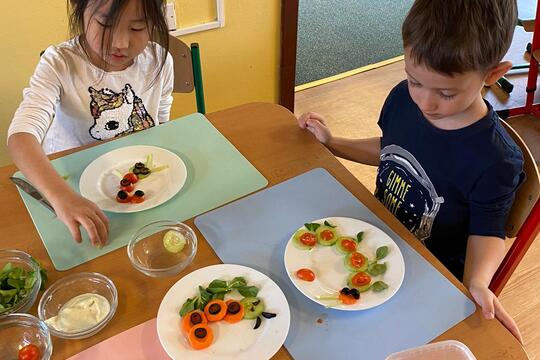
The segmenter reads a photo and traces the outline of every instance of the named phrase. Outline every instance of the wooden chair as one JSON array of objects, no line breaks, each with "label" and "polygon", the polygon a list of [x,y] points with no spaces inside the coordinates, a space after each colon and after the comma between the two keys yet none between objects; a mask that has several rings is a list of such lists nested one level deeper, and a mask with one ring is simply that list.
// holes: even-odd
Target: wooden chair
[{"label": "wooden chair", "polygon": [[201,64],[200,57],[200,52],[198,43],[192,43],[190,48],[175,36],[169,35],[169,51],[172,56],[174,64],[174,83],[173,92],[180,93],[189,93],[195,89],[197,109],[199,113],[205,114],[205,106]]},{"label": "wooden chair", "polygon": [[534,159],[529,149],[517,132],[507,123],[502,120],[501,121],[505,128],[516,143],[521,148],[524,158],[524,171],[527,178],[517,191],[515,200],[511,210],[509,216],[506,226],[506,234],[508,238],[516,237],[513,243],[492,279],[490,289],[498,296],[530,246],[536,237],[540,229],[540,201],[538,200],[540,196],[540,175]]}]

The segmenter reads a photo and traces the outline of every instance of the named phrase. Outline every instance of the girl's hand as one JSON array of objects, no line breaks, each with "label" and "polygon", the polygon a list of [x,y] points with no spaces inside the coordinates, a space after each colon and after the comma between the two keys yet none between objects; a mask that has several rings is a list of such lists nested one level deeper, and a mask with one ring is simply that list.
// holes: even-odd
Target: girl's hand
[{"label": "girl's hand", "polygon": [[54,208],[58,218],[67,226],[73,238],[77,243],[81,243],[82,239],[80,230],[80,226],[84,227],[93,245],[100,248],[106,244],[108,239],[108,219],[102,211],[92,202],[74,192],[71,192],[55,199],[51,199],[51,203]]},{"label": "girl's hand", "polygon": [[518,327],[516,323],[503,307],[499,300],[488,287],[471,285],[469,289],[473,297],[483,310],[483,314],[486,319],[492,319],[495,317],[516,337],[521,344],[523,344],[523,340]]},{"label": "girl's hand", "polygon": [[309,112],[301,115],[298,119],[298,125],[303,129],[307,129],[316,137],[318,141],[324,144],[328,144],[332,139],[332,135],[330,131],[326,125],[323,117],[319,114],[313,112]]}]

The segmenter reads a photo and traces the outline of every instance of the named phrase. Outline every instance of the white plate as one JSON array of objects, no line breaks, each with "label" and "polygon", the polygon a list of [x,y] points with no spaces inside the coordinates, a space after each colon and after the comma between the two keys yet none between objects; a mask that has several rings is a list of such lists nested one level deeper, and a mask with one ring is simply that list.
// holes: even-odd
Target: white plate
[{"label": "white plate", "polygon": [[[337,251],[334,246],[322,246],[318,244],[311,250],[300,250],[294,245],[292,235],[285,249],[284,260],[286,270],[290,279],[300,292],[315,302],[324,306],[333,305],[333,301],[318,300],[317,296],[335,294],[347,285],[347,278],[350,273],[343,264],[345,256]],[[399,248],[390,237],[377,227],[360,220],[341,217],[331,217],[310,222],[323,224],[326,219],[330,224],[337,226],[338,233],[342,236],[356,237],[357,233],[364,231],[363,239],[358,246],[358,250],[371,260],[375,259],[375,252],[378,247],[388,246],[389,252],[387,256],[379,262],[387,262],[387,270],[385,274],[374,277],[372,281],[381,280],[388,284],[389,288],[377,293],[371,290],[361,293],[359,301],[352,305],[339,304],[331,307],[339,310],[354,311],[368,309],[380,305],[392,297],[399,289],[403,281],[405,270],[404,260]],[[302,268],[308,268],[315,272],[316,278],[314,282],[307,282],[296,278],[296,271]]]},{"label": "white plate", "polygon": [[[229,264],[221,264],[202,268],[187,275],[174,284],[169,290],[163,299],[159,308],[157,318],[157,328],[158,336],[163,347],[171,358],[176,360],[185,359],[196,360],[207,359],[218,360],[232,359],[237,360],[246,359],[269,359],[278,351],[283,344],[288,333],[290,322],[290,314],[288,302],[280,288],[267,276],[253,269],[244,266]],[[270,319],[262,318],[262,325],[256,330],[252,329],[256,320],[244,320],[235,324],[229,324],[223,321],[211,324],[214,335],[214,340],[211,346],[203,350],[196,350],[192,349],[181,332],[181,319],[179,315],[179,311],[186,299],[191,298],[198,294],[198,285],[205,287],[214,279],[230,280],[238,276],[244,277],[249,285],[257,286],[259,290],[258,296],[265,302],[265,311],[276,313],[277,317]],[[233,298],[238,300],[242,298],[236,290],[226,295],[226,299]]]},{"label": "white plate", "polygon": [[[187,179],[187,171],[184,162],[175,154],[161,147],[139,145],[116,149],[105,154],[96,159],[86,167],[81,176],[79,184],[81,195],[95,203],[102,210],[119,213],[130,213],[149,209],[157,206],[167,201],[180,191]],[[124,175],[137,162],[144,162],[149,154],[153,155],[153,167],[168,165],[167,169],[154,173],[135,184],[137,188],[145,192],[145,201],[138,204],[116,202],[116,195],[119,190],[120,179],[112,172],[117,169]]]}]

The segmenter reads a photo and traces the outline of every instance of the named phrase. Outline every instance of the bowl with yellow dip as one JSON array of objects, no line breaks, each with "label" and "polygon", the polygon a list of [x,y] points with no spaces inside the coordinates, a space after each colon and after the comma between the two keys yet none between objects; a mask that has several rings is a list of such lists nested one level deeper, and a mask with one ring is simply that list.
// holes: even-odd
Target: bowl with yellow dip
[{"label": "bowl with yellow dip", "polygon": [[100,331],[113,318],[118,302],[118,296],[116,288],[113,282],[103,274],[88,272],[82,272],[63,277],[49,287],[40,300],[38,307],[38,317],[47,324],[51,335],[66,339],[80,339],[89,337]]}]

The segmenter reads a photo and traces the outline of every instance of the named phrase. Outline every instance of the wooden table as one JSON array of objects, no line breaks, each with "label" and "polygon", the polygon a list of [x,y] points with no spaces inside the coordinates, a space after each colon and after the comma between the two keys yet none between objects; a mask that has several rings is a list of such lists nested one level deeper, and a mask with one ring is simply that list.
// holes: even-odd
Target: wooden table
[{"label": "wooden table", "polygon": [[[269,187],[318,167],[325,168],[350,191],[440,271],[457,287],[467,294],[467,289],[449,273],[361,183],[327,150],[306,131],[299,129],[292,114],[284,108],[274,104],[254,103],[240,106],[206,115],[216,127],[269,181]],[[0,208],[0,226],[2,230],[2,249],[18,249],[28,252],[41,261],[49,273],[49,285],[64,275],[85,271],[101,272],[113,280],[117,287],[119,296],[119,304],[114,318],[101,332],[90,338],[78,341],[71,341],[54,338],[54,350],[53,359],[64,359],[129,328],[155,317],[161,300],[169,288],[181,277],[199,268],[221,262],[190,219],[185,222],[194,228],[200,240],[198,252],[194,261],[182,274],[173,278],[150,278],[135,270],[130,263],[124,247],[65,272],[55,271],[25,207],[15,187],[7,178],[17,169],[11,165],[0,168],[0,189],[4,199]],[[454,339],[465,343],[479,359],[528,359],[524,350],[514,337],[496,320],[485,321],[479,310],[434,340]],[[273,359],[292,359],[283,346]],[[36,315],[36,303],[30,312]]]}]

